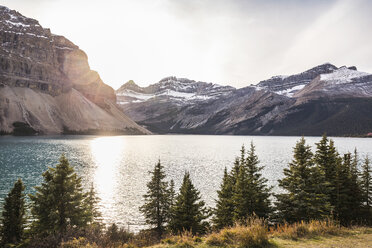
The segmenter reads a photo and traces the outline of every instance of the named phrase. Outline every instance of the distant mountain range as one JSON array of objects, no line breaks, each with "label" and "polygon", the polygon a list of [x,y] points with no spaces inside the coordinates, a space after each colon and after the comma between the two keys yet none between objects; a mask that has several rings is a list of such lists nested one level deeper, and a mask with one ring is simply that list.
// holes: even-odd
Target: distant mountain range
[{"label": "distant mountain range", "polygon": [[147,87],[140,87],[132,81],[126,83],[116,91],[117,102],[126,114],[141,125],[156,133],[228,134],[245,135],[320,135],[324,133],[341,136],[348,135],[367,135],[372,132],[372,75],[364,72],[359,72],[355,66],[349,67],[338,67],[327,63],[298,74],[287,76],[276,76],[253,85],[238,89],[233,87],[214,84],[173,77],[169,77]]},{"label": "distant mountain range", "polygon": [[0,134],[49,134],[72,133],[99,133],[144,134],[150,132],[137,124],[125,115],[116,105],[116,96],[114,90],[109,86],[103,83],[98,73],[90,69],[87,59],[87,55],[74,44],[62,36],[52,34],[49,29],[42,28],[37,20],[26,17],[15,11],[0,5]]},{"label": "distant mountain range", "polygon": [[169,77],[147,87],[140,87],[131,80],[115,92],[111,87],[103,83],[98,73],[90,69],[86,54],[65,37],[52,34],[49,29],[41,27],[37,20],[25,17],[16,11],[0,6],[0,134],[50,134],[73,133],[102,133],[139,134],[160,133],[282,135],[320,135],[325,132],[329,135],[367,135],[372,132],[372,74],[359,72],[356,67],[337,67],[329,63],[320,65],[301,73],[288,76],[276,76],[253,85],[238,89],[233,87],[173,77]]}]

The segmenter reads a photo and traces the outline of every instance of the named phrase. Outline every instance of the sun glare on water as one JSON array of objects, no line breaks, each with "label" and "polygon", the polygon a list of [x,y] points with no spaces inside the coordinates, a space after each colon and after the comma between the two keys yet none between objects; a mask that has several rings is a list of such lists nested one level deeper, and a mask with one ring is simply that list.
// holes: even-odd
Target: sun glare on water
[{"label": "sun glare on water", "polygon": [[94,175],[94,186],[100,199],[101,199],[101,203],[104,203],[104,211],[114,211],[115,207],[113,205],[115,202],[116,191],[119,180],[119,168],[123,158],[122,156],[122,152],[125,148],[125,144],[124,140],[120,137],[116,136],[117,137],[99,137],[92,140],[90,144],[91,152],[94,163],[95,161],[96,169]]}]

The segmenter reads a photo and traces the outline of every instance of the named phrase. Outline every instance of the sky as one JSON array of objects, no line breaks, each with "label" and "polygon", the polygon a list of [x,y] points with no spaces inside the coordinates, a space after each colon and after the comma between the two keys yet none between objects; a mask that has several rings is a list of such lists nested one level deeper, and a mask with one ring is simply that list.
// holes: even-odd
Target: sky
[{"label": "sky", "polygon": [[288,75],[301,72],[317,65],[329,62],[337,66],[354,65],[361,71],[372,72],[372,1],[368,0],[103,0],[0,0],[0,4],[16,10],[24,15],[38,20],[44,28],[50,28],[53,33],[64,36],[73,42],[86,52],[92,69],[98,71],[104,82],[116,89],[129,80],[133,80],[142,87],[152,84],[167,76],[174,76],[238,87],[248,86],[276,75]]}]

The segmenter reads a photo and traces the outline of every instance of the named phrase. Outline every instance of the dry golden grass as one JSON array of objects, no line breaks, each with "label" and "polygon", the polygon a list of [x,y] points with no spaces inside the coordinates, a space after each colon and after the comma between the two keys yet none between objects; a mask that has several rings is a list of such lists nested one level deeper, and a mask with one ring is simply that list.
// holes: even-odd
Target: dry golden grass
[{"label": "dry golden grass", "polygon": [[226,247],[253,247],[267,247],[270,245],[268,239],[268,229],[263,220],[257,218],[253,218],[247,221],[247,225],[237,225],[233,227],[223,229],[219,232],[213,233],[206,237],[205,244],[209,246]]},{"label": "dry golden grass", "polygon": [[62,243],[61,248],[130,248],[141,247],[164,248],[211,248],[215,247],[238,248],[265,248],[263,247],[292,248],[297,247],[304,248],[327,247],[342,248],[346,247],[355,248],[372,248],[372,228],[363,227],[343,228],[331,220],[303,222],[289,225],[289,224],[278,225],[274,228],[268,228],[263,219],[253,218],[248,221],[246,225],[237,225],[217,231],[203,237],[193,236],[191,232],[185,232],[177,236],[170,236],[165,238],[159,243],[154,244],[154,241],[142,241],[148,238],[149,234],[137,235],[127,243],[111,243],[110,246],[104,246],[93,243],[89,243],[85,238],[81,238]]},{"label": "dry golden grass", "polygon": [[75,238],[72,240],[66,242],[62,242],[60,246],[62,248],[100,248],[94,243],[92,244],[88,242],[85,238],[81,237],[77,239]]},{"label": "dry golden grass", "polygon": [[291,224],[282,224],[270,229],[270,234],[274,237],[278,237],[286,239],[291,239],[296,240],[300,238],[306,238],[304,237],[310,238],[315,236],[334,235],[342,234],[343,230],[340,226],[333,221],[329,219],[327,220],[323,220],[321,221],[315,220],[308,222],[303,222]]},{"label": "dry golden grass", "polygon": [[167,237],[161,241],[162,246],[173,247],[185,248],[197,246],[198,244],[202,242],[202,240],[200,237],[191,235],[193,234],[191,233],[193,232],[185,231],[180,235]]},{"label": "dry golden grass", "polygon": [[275,237],[270,240],[276,247],[281,248],[330,248],[328,247],[337,248],[372,248],[372,228],[358,227],[359,228],[344,229],[342,233],[335,235],[318,236],[311,238],[305,238],[296,240],[279,238],[280,237]]}]

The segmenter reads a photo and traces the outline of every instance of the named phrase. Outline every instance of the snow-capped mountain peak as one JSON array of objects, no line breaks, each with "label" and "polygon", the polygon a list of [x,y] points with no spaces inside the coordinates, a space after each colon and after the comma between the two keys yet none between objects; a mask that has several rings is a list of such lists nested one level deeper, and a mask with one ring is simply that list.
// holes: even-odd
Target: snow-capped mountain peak
[{"label": "snow-capped mountain peak", "polygon": [[330,73],[337,69],[337,67],[329,63],[324,63],[326,64],[319,65],[301,73],[288,76],[274,76],[269,79],[262,81],[257,84],[258,89],[270,91],[285,96],[292,97],[294,94],[302,89],[316,77],[321,74],[325,74]]},{"label": "snow-capped mountain peak", "polygon": [[313,80],[307,85],[302,90],[295,94],[295,97],[305,97],[317,98],[325,96],[330,97],[328,96],[349,97],[372,97],[372,74],[364,72],[357,71],[356,66],[349,67],[343,66],[330,73],[322,74],[317,77]]},{"label": "snow-capped mountain peak", "polygon": [[370,74],[363,72],[358,71],[353,69],[351,69],[345,66],[343,66],[331,73],[327,74],[321,74],[320,76],[320,80],[325,81],[330,81],[336,83],[345,83],[353,81],[351,80],[353,79],[370,75]]},{"label": "snow-capped mountain peak", "polygon": [[231,92],[236,89],[230,86],[223,86],[216,84],[209,83],[191,80],[185,78],[167,77],[161,80],[157,83],[144,87],[137,86],[133,81],[130,81],[125,84],[116,91],[118,98],[118,103],[123,105],[124,104],[135,102],[140,102],[147,101],[154,98],[161,100],[173,101],[179,104],[183,104],[189,101],[195,101],[212,99]]}]

